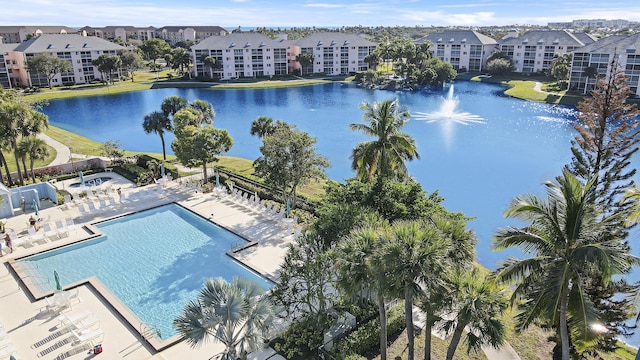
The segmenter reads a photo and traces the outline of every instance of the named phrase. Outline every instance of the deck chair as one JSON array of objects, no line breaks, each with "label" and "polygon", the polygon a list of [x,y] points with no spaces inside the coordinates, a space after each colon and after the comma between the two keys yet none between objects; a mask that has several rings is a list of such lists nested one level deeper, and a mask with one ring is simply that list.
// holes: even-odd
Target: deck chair
[{"label": "deck chair", "polygon": [[70,218],[65,218],[66,226],[69,231],[72,231],[76,229],[76,226],[72,218],[68,217]]},{"label": "deck chair", "polygon": [[68,236],[69,235],[69,231],[67,227],[63,222],[62,220],[56,220],[55,223],[56,228],[58,237]]},{"label": "deck chair", "polygon": [[74,337],[75,343],[80,344],[85,344],[90,343],[93,347],[93,341],[104,334],[102,329],[98,328],[98,329],[91,331],[83,331],[79,332],[72,329],[71,331]]},{"label": "deck chair", "polygon": [[57,231],[53,230],[50,223],[44,223],[42,227],[43,227],[44,234],[48,239],[52,241],[58,238],[59,238]]},{"label": "deck chair", "polygon": [[29,238],[31,242],[37,242],[41,241],[45,242],[46,240],[43,233],[38,233],[31,227],[29,227],[28,230]]}]

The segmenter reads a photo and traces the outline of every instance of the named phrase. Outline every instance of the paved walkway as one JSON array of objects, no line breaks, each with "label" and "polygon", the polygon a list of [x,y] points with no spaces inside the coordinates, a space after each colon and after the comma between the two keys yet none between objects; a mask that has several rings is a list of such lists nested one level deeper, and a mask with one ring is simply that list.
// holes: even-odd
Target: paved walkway
[{"label": "paved walkway", "polygon": [[55,159],[49,164],[50,166],[59,165],[63,164],[68,163],[71,157],[71,152],[69,148],[65,145],[50,137],[42,133],[41,133],[36,136],[42,140],[48,145],[52,147],[56,150],[57,154]]}]

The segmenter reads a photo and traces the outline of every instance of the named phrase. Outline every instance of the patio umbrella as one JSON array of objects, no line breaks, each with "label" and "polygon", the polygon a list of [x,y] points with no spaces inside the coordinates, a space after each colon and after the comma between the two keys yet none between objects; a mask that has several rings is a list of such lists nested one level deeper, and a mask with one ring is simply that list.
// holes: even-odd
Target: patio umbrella
[{"label": "patio umbrella", "polygon": [[164,177],[165,175],[165,168],[164,161],[161,165],[161,177]]},{"label": "patio umbrella", "polygon": [[62,285],[61,287],[59,276],[56,270],[54,270],[54,278],[56,286],[56,290],[61,291],[62,289]]},{"label": "patio umbrella", "polygon": [[34,197],[32,204],[36,217],[40,216],[39,215],[39,211],[37,201]]},{"label": "patio umbrella", "polygon": [[220,187],[219,186],[219,173],[217,172],[216,171],[215,176],[216,181],[215,184],[216,188]]},{"label": "patio umbrella", "polygon": [[84,186],[85,185],[83,176],[83,172],[81,170],[79,173],[79,177],[81,185],[82,186]]},{"label": "patio umbrella", "polygon": [[287,218],[291,217],[290,216],[290,201],[291,200],[287,199],[286,204],[286,211],[285,213]]}]

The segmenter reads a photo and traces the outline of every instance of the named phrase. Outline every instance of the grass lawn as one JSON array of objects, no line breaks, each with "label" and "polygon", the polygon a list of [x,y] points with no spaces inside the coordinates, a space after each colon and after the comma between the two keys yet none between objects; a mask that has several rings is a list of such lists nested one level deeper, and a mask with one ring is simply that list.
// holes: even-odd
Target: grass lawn
[{"label": "grass lawn", "polygon": [[[584,98],[583,96],[575,95],[567,95],[565,91],[556,92],[552,92],[549,84],[555,83],[555,80],[545,77],[537,77],[514,74],[507,76],[473,76],[469,78],[472,81],[476,81],[500,84],[509,87],[504,93],[509,96],[529,101],[538,102],[542,102],[552,104],[575,105]],[[534,89],[536,82],[542,82],[542,91],[537,91]]]},{"label": "grass lawn", "polygon": [[[407,340],[406,329],[395,339],[389,339],[393,341],[388,348],[387,359],[407,359]],[[432,336],[432,359],[445,359],[449,340],[442,340],[438,337]],[[487,358],[483,352],[467,354],[465,344],[461,341],[455,354],[453,359],[460,360],[486,360]],[[415,359],[424,359],[424,331],[414,340]],[[372,359],[379,360],[380,356],[379,355]]]},{"label": "grass lawn", "polygon": [[[42,167],[52,162],[56,158],[57,153],[53,147],[47,146],[49,154],[44,160],[39,160],[34,163],[34,168]],[[12,151],[4,151],[3,153],[8,164],[9,171],[12,172],[17,171],[15,159]],[[30,163],[27,157],[26,163],[28,171],[30,168]],[[22,171],[23,169],[22,164],[20,161],[20,167]],[[4,175],[5,168],[3,166],[2,170]]]}]

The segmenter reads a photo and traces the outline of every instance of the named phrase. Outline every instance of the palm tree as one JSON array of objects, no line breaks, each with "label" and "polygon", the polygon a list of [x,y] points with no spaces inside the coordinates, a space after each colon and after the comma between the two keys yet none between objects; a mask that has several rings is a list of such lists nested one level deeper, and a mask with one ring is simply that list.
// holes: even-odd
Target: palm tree
[{"label": "palm tree", "polygon": [[143,127],[144,131],[148,134],[155,133],[159,135],[161,140],[162,148],[163,158],[166,162],[166,150],[164,136],[165,131],[169,132],[173,131],[173,128],[171,120],[161,112],[157,111],[154,111],[144,116]]},{"label": "palm tree", "polygon": [[369,124],[350,124],[350,129],[361,132],[368,136],[377,137],[377,140],[359,143],[353,151],[352,158],[352,169],[356,170],[358,179],[371,181],[377,175],[404,180],[408,177],[405,161],[420,158],[413,137],[399,131],[409,121],[410,115],[407,111],[402,110],[397,99],[395,100],[388,100],[372,104],[365,102],[359,107],[365,111],[362,119]]},{"label": "palm tree", "polygon": [[469,331],[466,336],[467,346],[467,352],[478,351],[485,343],[497,348],[504,342],[505,334],[505,327],[497,317],[504,313],[508,305],[507,297],[497,285],[494,278],[475,267],[470,271],[466,269],[460,269],[455,273],[453,291],[449,294],[451,301],[450,313],[455,314],[455,318],[445,322],[443,328],[448,332],[453,329],[452,337],[447,351],[446,360],[452,360],[465,328]]},{"label": "palm tree", "polygon": [[312,65],[314,60],[313,53],[309,52],[307,53],[302,53],[297,55],[295,59],[301,65],[300,74],[302,77],[304,74],[303,69],[307,67]]},{"label": "palm tree", "polygon": [[408,360],[414,360],[413,300],[416,296],[424,291],[423,287],[429,289],[433,282],[440,281],[443,266],[446,262],[447,250],[447,245],[436,228],[418,220],[395,222],[384,236],[388,242],[383,251],[383,264],[388,270],[390,286],[398,295],[404,298],[405,304],[405,314],[408,345]]},{"label": "palm tree", "polygon": [[570,332],[576,336],[574,342],[587,339],[594,334],[590,327],[596,318],[593,306],[585,291],[584,268],[601,274],[606,286],[613,275],[627,273],[632,266],[639,263],[639,259],[631,255],[621,239],[612,236],[611,224],[616,224],[618,216],[626,216],[621,212],[607,217],[595,200],[593,178],[583,185],[570,171],[564,170],[563,175],[554,182],[546,182],[547,199],[540,199],[534,195],[520,196],[513,200],[504,216],[525,220],[529,225],[522,228],[508,228],[499,230],[494,240],[494,249],[501,250],[517,246],[526,252],[532,254],[531,258],[521,260],[513,258],[508,259],[497,272],[497,279],[516,285],[511,300],[512,304],[517,300],[525,300],[522,304],[523,311],[517,317],[518,329],[524,329],[537,320],[549,320],[551,326],[555,326],[558,338],[561,342],[562,360],[568,360],[570,352]]},{"label": "palm tree", "polygon": [[585,83],[584,94],[586,94],[588,90],[588,79],[597,76],[598,72],[598,69],[594,66],[589,66],[585,68],[584,69],[583,74],[585,77]]},{"label": "palm tree", "polygon": [[35,161],[40,160],[46,159],[49,155],[48,147],[46,143],[42,140],[32,136],[27,138],[29,144],[27,154],[29,158],[30,165],[29,166],[33,182],[35,183],[35,176],[34,167]]},{"label": "palm tree", "polygon": [[161,111],[167,118],[171,119],[173,115],[182,109],[188,106],[188,103],[182,98],[178,96],[169,96],[164,99],[161,105]]},{"label": "palm tree", "polygon": [[47,116],[33,109],[27,104],[18,101],[8,102],[0,102],[0,127],[3,137],[10,145],[14,152],[14,156],[20,184],[24,186],[24,181],[20,165],[20,160],[18,144],[20,138],[31,136],[40,133],[44,127],[48,127],[48,120]]},{"label": "palm tree", "polygon": [[213,71],[217,64],[216,58],[212,56],[206,56],[202,59],[203,65],[209,68],[210,72],[209,71],[210,78],[213,78]]},{"label": "palm tree", "polygon": [[381,327],[380,340],[380,360],[386,360],[387,346],[387,322],[385,300],[388,290],[388,279],[381,255],[381,250],[384,244],[384,238],[380,235],[386,223],[380,223],[379,227],[369,224],[353,230],[345,241],[340,243],[336,251],[337,286],[350,294],[359,296],[363,290],[373,290],[374,295],[378,308]]},{"label": "palm tree", "polygon": [[[425,334],[431,334],[433,326],[442,320],[438,314],[442,312],[451,301],[451,296],[455,282],[449,274],[468,270],[475,256],[475,247],[477,240],[475,233],[466,227],[466,220],[461,218],[448,216],[435,216],[428,219],[428,224],[437,228],[446,245],[445,251],[445,257],[439,267],[444,270],[439,273],[428,272],[424,280],[428,286],[424,286],[418,305],[425,314]],[[431,336],[424,337],[425,360],[431,359]]]},{"label": "palm tree", "polygon": [[250,135],[256,135],[260,138],[263,138],[264,136],[272,134],[275,131],[276,127],[274,123],[272,118],[265,116],[258,116],[251,124]]},{"label": "palm tree", "polygon": [[193,347],[197,347],[208,340],[211,335],[214,340],[224,344],[225,349],[220,358],[224,360],[246,359],[248,353],[257,349],[262,342],[273,320],[273,309],[271,304],[264,295],[264,290],[255,283],[241,278],[234,278],[230,284],[220,278],[205,280],[204,287],[200,292],[197,299],[189,302],[183,310],[181,315],[173,321],[173,325],[183,340]]},{"label": "palm tree", "polygon": [[189,105],[192,109],[196,110],[196,115],[201,125],[202,124],[212,124],[215,118],[216,113],[213,107],[209,102],[202,100],[196,99]]}]

